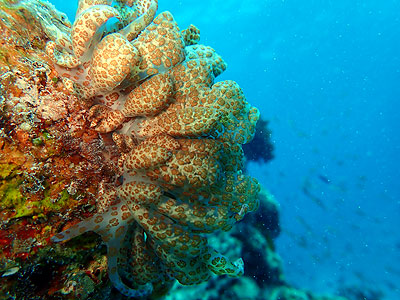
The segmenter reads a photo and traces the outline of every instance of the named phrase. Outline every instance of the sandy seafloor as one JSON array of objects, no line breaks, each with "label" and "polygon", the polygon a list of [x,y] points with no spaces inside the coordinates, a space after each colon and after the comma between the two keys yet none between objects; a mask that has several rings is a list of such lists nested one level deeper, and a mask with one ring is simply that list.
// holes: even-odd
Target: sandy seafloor
[{"label": "sandy seafloor", "polygon": [[[278,251],[283,258],[286,277],[293,285],[320,293],[332,292],[356,286],[382,293],[381,299],[400,300],[400,184],[400,134],[400,58],[400,1],[356,0],[314,0],[306,1],[278,0],[260,1],[252,0],[160,1],[158,11],[170,10],[182,29],[192,23],[201,29],[201,42],[215,48],[228,64],[228,70],[216,80],[232,79],[238,82],[245,92],[248,101],[260,109],[263,119],[269,120],[275,149],[275,159],[268,164],[251,163],[248,171],[275,195],[281,206],[281,225],[283,230],[277,241]],[[73,1],[52,0],[58,9],[65,12],[73,20],[77,4]]]}]

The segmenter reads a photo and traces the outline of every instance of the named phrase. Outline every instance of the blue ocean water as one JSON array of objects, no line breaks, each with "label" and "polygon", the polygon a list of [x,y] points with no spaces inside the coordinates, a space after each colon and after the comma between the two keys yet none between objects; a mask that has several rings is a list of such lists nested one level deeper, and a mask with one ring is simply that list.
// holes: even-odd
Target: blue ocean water
[{"label": "blue ocean water", "polygon": [[[249,102],[258,107],[264,119],[269,120],[275,149],[275,159],[268,164],[250,163],[249,172],[275,195],[281,206],[281,225],[283,230],[277,241],[278,251],[283,260],[286,279],[296,286],[318,292],[335,292],[343,287],[358,286],[384,292],[383,299],[400,300],[400,162],[400,111],[400,0],[320,0],[298,1],[294,0],[244,1],[233,0],[217,1],[160,1],[159,11],[170,10],[182,29],[192,23],[201,29],[201,42],[215,48],[228,64],[228,69],[217,80],[232,79],[238,82],[243,89]],[[58,9],[65,12],[73,21],[77,3],[52,0]]]}]

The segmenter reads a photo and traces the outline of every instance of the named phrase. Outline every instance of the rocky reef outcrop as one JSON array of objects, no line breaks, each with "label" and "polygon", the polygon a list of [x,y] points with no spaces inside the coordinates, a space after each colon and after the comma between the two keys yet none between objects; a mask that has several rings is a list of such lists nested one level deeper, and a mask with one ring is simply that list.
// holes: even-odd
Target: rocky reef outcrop
[{"label": "rocky reef outcrop", "polygon": [[[238,84],[232,81],[215,82],[215,78],[227,68],[225,62],[212,48],[199,44],[200,32],[194,25],[181,30],[169,12],[156,13],[158,1],[80,1],[76,21],[72,24],[49,3],[41,0],[1,0],[0,5],[0,184],[0,245],[1,299],[74,299],[179,298],[196,299],[194,294],[205,291],[201,299],[316,299],[311,294],[293,289],[285,283],[279,257],[274,249],[273,240],[279,233],[278,206],[271,196],[261,188],[256,180],[243,172],[244,162],[242,146],[253,138],[259,111],[247,102]],[[247,213],[254,211],[260,206],[258,213],[240,223]]]}]

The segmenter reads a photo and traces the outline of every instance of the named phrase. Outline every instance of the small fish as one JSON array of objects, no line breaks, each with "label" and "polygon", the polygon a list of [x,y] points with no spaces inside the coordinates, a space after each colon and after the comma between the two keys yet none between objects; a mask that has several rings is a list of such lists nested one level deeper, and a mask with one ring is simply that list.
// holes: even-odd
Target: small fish
[{"label": "small fish", "polygon": [[5,277],[13,275],[18,272],[20,268],[18,267],[13,267],[9,269],[2,274],[2,277]]},{"label": "small fish", "polygon": [[362,210],[360,206],[358,206],[357,210],[354,212],[361,217],[365,217],[367,214]]},{"label": "small fish", "polygon": [[327,177],[323,175],[319,174],[318,177],[321,181],[327,184],[330,184],[331,182],[331,180]]},{"label": "small fish", "polygon": [[297,238],[297,234],[294,233],[290,231],[285,228],[282,228],[282,233],[286,234],[289,237],[294,240],[298,239]]},{"label": "small fish", "polygon": [[323,204],[322,200],[312,194],[311,193],[308,188],[307,185],[303,185],[302,190],[305,195],[320,207],[325,210],[327,210],[327,207]]},{"label": "small fish", "polygon": [[372,219],[372,221],[377,224],[381,224],[382,222],[383,221],[379,218],[374,216],[370,218]]},{"label": "small fish", "polygon": [[336,163],[338,166],[343,166],[345,164],[343,160],[337,160]]},{"label": "small fish", "polygon": [[296,218],[299,223],[302,224],[307,231],[312,233],[313,232],[313,228],[304,220],[304,218],[299,215],[297,215]]},{"label": "small fish", "polygon": [[362,228],[360,226],[354,223],[351,223],[350,225],[351,229],[355,231],[358,231]]},{"label": "small fish", "polygon": [[354,252],[353,247],[350,243],[346,243],[345,248],[346,251],[344,252],[353,254]]},{"label": "small fish", "polygon": [[390,266],[386,266],[384,267],[385,271],[389,273],[400,277],[400,270],[394,269],[394,268]]},{"label": "small fish", "polygon": [[297,245],[302,248],[306,248],[305,249],[309,247],[309,245],[307,241],[307,238],[303,235],[299,237],[296,240]]},{"label": "small fish", "polygon": [[384,282],[389,289],[394,290],[398,290],[398,286],[392,282],[390,281],[384,281]]},{"label": "small fish", "polygon": [[367,280],[365,276],[362,272],[356,270],[354,271],[353,272],[353,273],[355,276],[356,277],[362,282],[366,282]]},{"label": "small fish", "polygon": [[323,259],[320,255],[314,254],[309,255],[311,256],[311,258],[315,261],[313,262],[319,263],[323,261]]}]

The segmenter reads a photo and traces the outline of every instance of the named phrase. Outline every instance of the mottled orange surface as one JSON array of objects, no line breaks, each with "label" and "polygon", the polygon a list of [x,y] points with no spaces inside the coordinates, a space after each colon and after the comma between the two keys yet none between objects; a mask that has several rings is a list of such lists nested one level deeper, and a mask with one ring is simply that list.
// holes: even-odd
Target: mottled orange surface
[{"label": "mottled orange surface", "polygon": [[0,246],[0,263],[17,258],[27,258],[49,243],[49,237],[59,230],[60,226],[73,217],[80,207],[79,214],[90,213],[89,209],[94,203],[94,199],[100,182],[110,180],[114,171],[111,164],[105,164],[104,153],[105,148],[112,155],[116,148],[86,124],[87,103],[80,101],[66,90],[44,51],[47,37],[41,27],[26,9],[2,2],[0,6],[1,17],[0,22],[0,76],[1,80],[0,109]]}]

